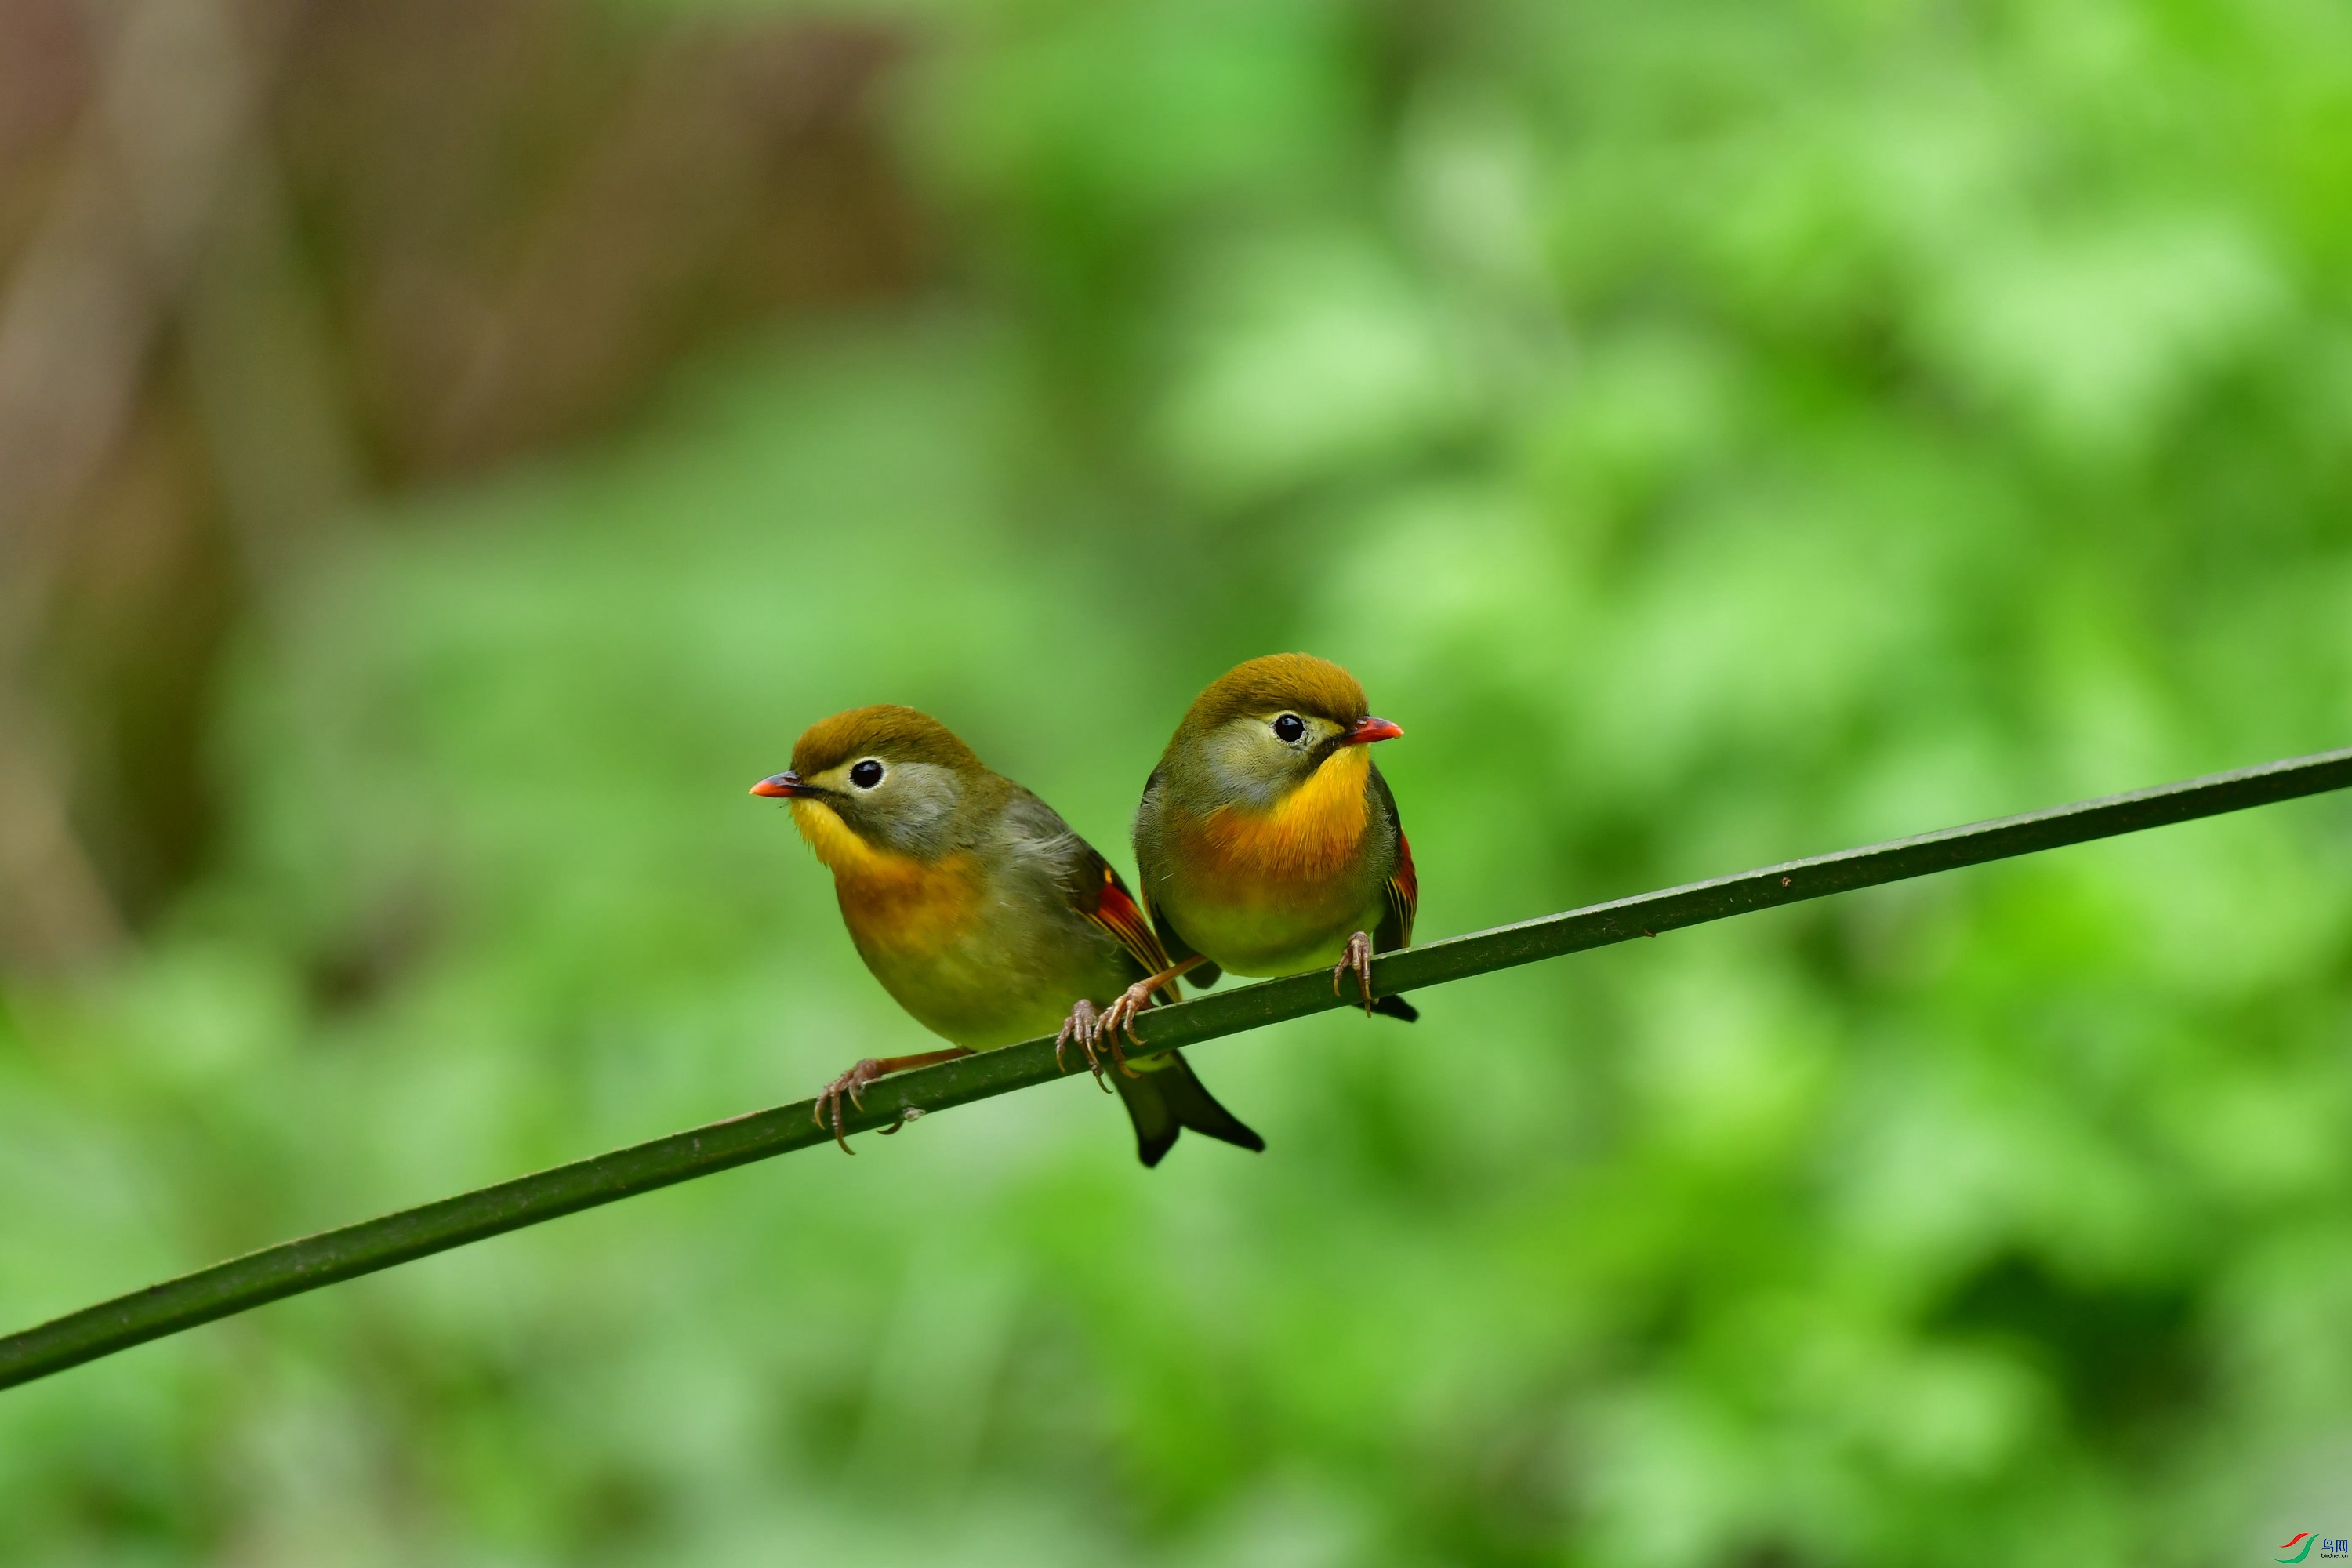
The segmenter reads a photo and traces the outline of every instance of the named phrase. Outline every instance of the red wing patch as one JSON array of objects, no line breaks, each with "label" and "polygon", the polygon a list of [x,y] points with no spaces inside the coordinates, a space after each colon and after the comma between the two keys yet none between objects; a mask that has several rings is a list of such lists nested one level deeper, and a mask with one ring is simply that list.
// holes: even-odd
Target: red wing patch
[{"label": "red wing patch", "polygon": [[1398,836],[1399,865],[1387,882],[1387,893],[1391,910],[1397,916],[1402,934],[1401,946],[1411,946],[1417,910],[1418,892],[1417,876],[1408,840],[1400,828]]},{"label": "red wing patch", "polygon": [[[1157,973],[1171,965],[1144,911],[1109,865],[1104,864],[1096,907],[1086,913],[1110,932],[1148,973]],[[1157,993],[1163,1001],[1171,1005],[1182,998],[1172,983]]]}]

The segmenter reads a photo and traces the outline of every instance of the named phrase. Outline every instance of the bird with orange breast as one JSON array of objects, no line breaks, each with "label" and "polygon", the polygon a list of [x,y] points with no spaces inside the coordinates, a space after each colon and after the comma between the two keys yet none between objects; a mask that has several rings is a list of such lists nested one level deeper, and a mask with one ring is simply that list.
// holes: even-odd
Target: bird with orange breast
[{"label": "bird with orange breast", "polygon": [[1191,706],[1147,784],[1134,825],[1134,847],[1143,891],[1170,963],[1129,986],[1098,1022],[1107,1032],[1129,1031],[1158,985],[1181,975],[1209,986],[1220,972],[1267,976],[1332,963],[1335,988],[1351,973],[1365,1009],[1412,1022],[1418,1013],[1401,998],[1373,995],[1370,956],[1410,945],[1417,901],[1417,877],[1394,797],[1370,755],[1370,745],[1402,735],[1398,725],[1371,714],[1360,683],[1339,665],[1305,654],[1281,654],[1246,661],[1207,687]]},{"label": "bird with orange breast", "polygon": [[[830,1107],[833,1131],[845,1152],[840,1104],[881,1076],[1058,1032],[1057,1047],[1076,1040],[1100,1081],[1115,1086],[1133,1122],[1142,1163],[1156,1165],[1185,1127],[1256,1152],[1264,1142],[1215,1100],[1173,1050],[1105,1073],[1097,1054],[1098,1009],[1173,965],[1118,872],[1038,796],[990,769],[942,723],[908,707],[880,705],[844,711],[810,727],[794,744],[792,768],[752,785],[751,794],[788,800],[796,828],[835,877],[839,906],[856,949],[884,988],[915,1020],[952,1044],[941,1051],[860,1060],[821,1092],[814,1109],[821,1126]],[[1146,985],[1138,1001],[1180,999],[1179,985],[1165,974]]]}]

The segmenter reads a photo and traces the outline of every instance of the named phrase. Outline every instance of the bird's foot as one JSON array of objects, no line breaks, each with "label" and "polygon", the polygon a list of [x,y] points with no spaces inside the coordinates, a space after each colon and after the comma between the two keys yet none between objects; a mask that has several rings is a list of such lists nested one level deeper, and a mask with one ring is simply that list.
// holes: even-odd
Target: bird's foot
[{"label": "bird's foot", "polygon": [[[862,1059],[828,1084],[814,1100],[813,1118],[821,1129],[828,1125],[844,1153],[854,1153],[846,1142],[841,1103],[845,1096],[856,1109],[863,1111],[862,1090],[880,1078],[896,1073],[936,1065],[971,1054],[964,1047],[950,1047],[944,1049],[910,1056]],[[912,1107],[887,1131],[891,1131],[922,1113]]]},{"label": "bird's foot", "polygon": [[1120,1037],[1139,1046],[1142,1043],[1135,1029],[1135,1017],[1141,1010],[1152,1005],[1155,983],[1163,981],[1163,976],[1154,976],[1132,984],[1120,994],[1101,1016],[1100,1031],[1117,1069],[1131,1079],[1141,1076],[1127,1064]]},{"label": "bird's foot", "polygon": [[1098,1086],[1105,1093],[1112,1092],[1104,1079],[1104,1071],[1097,1047],[1101,1038],[1102,1018],[1088,999],[1081,998],[1076,1001],[1056,1037],[1055,1047],[1057,1068],[1067,1071],[1065,1048],[1074,1039],[1081,1046],[1088,1068]]},{"label": "bird's foot", "polygon": [[1349,937],[1341,960],[1333,970],[1333,986],[1335,996],[1341,994],[1341,981],[1352,973],[1357,982],[1363,1008],[1368,1017],[1372,1016],[1374,998],[1371,981],[1370,966],[1373,951],[1370,937],[1359,930]]},{"label": "bird's foot", "polygon": [[886,1068],[877,1058],[863,1058],[836,1078],[815,1097],[813,1117],[820,1128],[825,1127],[829,1110],[831,1130],[843,1152],[854,1154],[846,1142],[844,1132],[841,1102],[845,1095],[857,1109],[862,1110],[862,1089],[884,1075]]}]

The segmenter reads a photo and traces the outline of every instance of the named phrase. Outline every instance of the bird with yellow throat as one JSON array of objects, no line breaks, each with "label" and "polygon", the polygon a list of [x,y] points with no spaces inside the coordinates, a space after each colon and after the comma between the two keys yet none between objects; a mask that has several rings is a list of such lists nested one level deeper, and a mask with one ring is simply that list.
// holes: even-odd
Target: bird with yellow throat
[{"label": "bird with yellow throat", "polygon": [[1134,824],[1134,849],[1144,894],[1170,963],[1128,988],[1100,1020],[1108,1032],[1129,1031],[1158,985],[1182,975],[1205,987],[1220,974],[1272,975],[1332,963],[1334,985],[1352,975],[1364,1009],[1411,1022],[1418,1013],[1401,998],[1374,996],[1370,957],[1410,945],[1417,903],[1417,875],[1393,795],[1370,756],[1370,745],[1402,735],[1399,725],[1371,714],[1360,684],[1339,665],[1305,654],[1279,654],[1246,661],[1209,685],[1192,704],[1147,783]]},{"label": "bird with yellow throat", "polygon": [[1104,1072],[1097,1057],[1097,1011],[1149,980],[1134,1005],[1180,999],[1171,963],[1146,915],[1115,869],[1039,797],[990,768],[944,724],[911,708],[883,704],[842,712],[811,726],[794,743],[792,769],[757,783],[751,793],[788,801],[796,828],[835,877],[838,903],[855,947],[883,988],[922,1026],[951,1043],[945,1050],[860,1060],[821,1092],[815,1109],[845,1150],[840,1105],[881,1076],[1048,1035],[1080,1044],[1100,1081],[1115,1087],[1132,1121],[1142,1163],[1154,1166],[1186,1128],[1257,1152],[1264,1142],[1213,1099],[1174,1050]]}]

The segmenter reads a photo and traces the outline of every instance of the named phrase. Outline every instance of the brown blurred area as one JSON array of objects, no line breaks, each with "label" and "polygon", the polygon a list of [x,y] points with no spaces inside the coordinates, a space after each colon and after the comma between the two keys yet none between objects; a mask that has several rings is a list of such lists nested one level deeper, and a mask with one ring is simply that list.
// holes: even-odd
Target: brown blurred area
[{"label": "brown blurred area", "polygon": [[901,40],[870,24],[758,17],[672,25],[548,0],[11,0],[0,8],[0,970],[51,973],[106,953],[203,865],[214,827],[201,748],[223,655],[357,500],[476,469],[593,431],[621,416],[680,355],[751,321],[903,293],[923,271],[921,231],[876,110]]}]

